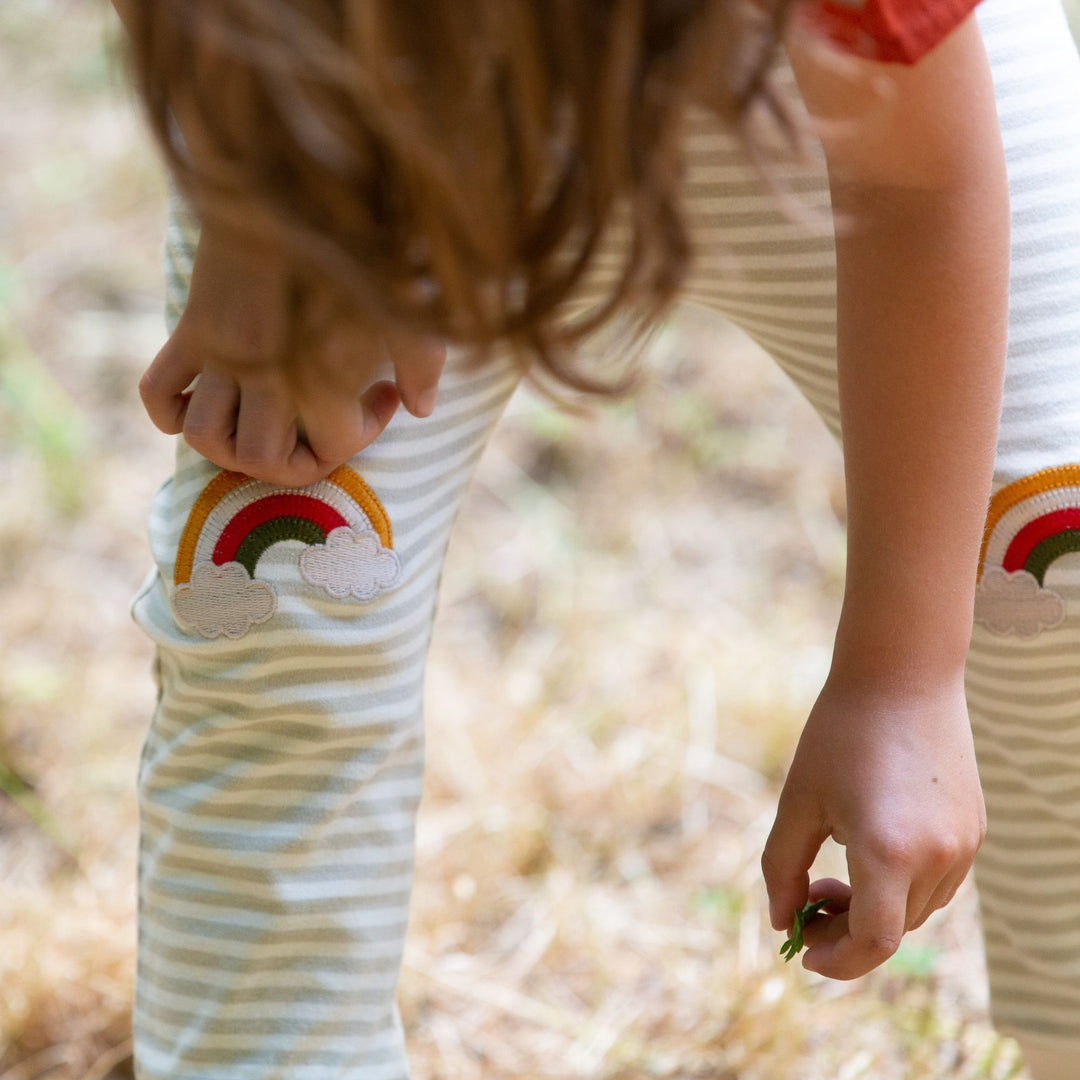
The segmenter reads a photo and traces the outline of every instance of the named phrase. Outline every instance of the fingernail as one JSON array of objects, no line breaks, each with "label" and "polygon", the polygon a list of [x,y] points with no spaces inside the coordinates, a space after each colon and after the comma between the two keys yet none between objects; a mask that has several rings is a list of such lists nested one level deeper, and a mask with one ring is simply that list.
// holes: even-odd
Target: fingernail
[{"label": "fingernail", "polygon": [[415,405],[415,415],[422,417],[427,417],[433,412],[437,402],[437,388],[430,388],[419,395],[416,400]]}]

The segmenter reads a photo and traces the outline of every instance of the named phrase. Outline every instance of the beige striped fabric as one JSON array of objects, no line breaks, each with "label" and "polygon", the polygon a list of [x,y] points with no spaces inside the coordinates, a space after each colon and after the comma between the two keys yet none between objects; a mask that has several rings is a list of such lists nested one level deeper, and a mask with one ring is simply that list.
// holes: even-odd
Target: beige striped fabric
[{"label": "beige striped fabric", "polygon": [[[1076,1055],[1071,1075],[1080,1076],[1080,553],[1080,512],[1069,522],[1069,508],[1080,508],[1080,143],[1080,64],[1059,0],[985,0],[976,11],[992,69],[1008,168],[1013,231],[1008,362],[994,489],[1017,503],[1001,520],[996,546],[1005,553],[1021,532],[1052,515],[1064,515],[1046,538],[1057,554],[1040,582],[1013,572],[1012,584],[1042,591],[988,608],[984,588],[996,567],[988,550],[976,622],[967,669],[968,699],[988,811],[989,833],[976,865],[995,1024],[1025,1043]],[[691,205],[715,205],[715,267],[704,257],[688,291],[689,298],[721,312],[740,326],[775,358],[839,438],[835,377],[835,279],[831,240],[779,217],[752,174],[717,136],[701,135],[694,144]],[[789,184],[812,209],[828,205],[823,177],[791,170]],[[996,614],[1004,605],[1013,623]]]},{"label": "beige striped fabric", "polygon": [[[421,784],[423,668],[443,556],[462,490],[518,377],[503,360],[473,371],[454,359],[443,381],[437,413],[422,422],[400,412],[380,439],[325,484],[297,493],[227,477],[180,442],[175,474],[153,501],[149,533],[156,567],[133,603],[134,616],[157,643],[160,700],[143,751],[138,784],[142,817],[136,1057],[140,1080],[402,1080],[407,1071],[394,1001],[412,871],[413,821]],[[985,0],[978,13],[993,67],[1010,170],[1014,226],[1009,372],[995,487],[1003,508],[983,576],[1024,596],[987,595],[969,661],[970,701],[990,815],[990,834],[977,866],[996,1018],[1002,1028],[1080,1053],[1080,556],[1071,553],[1069,507],[1080,508],[1080,475],[1060,468],[1080,460],[1080,129],[1080,67],[1056,0]],[[702,116],[691,134],[688,206],[699,255],[686,297],[733,320],[775,357],[836,435],[835,265],[829,232],[784,214],[732,140]],[[165,246],[171,324],[186,296],[196,229],[174,202]],[[822,218],[828,197],[821,162],[781,169],[788,188]]]}]

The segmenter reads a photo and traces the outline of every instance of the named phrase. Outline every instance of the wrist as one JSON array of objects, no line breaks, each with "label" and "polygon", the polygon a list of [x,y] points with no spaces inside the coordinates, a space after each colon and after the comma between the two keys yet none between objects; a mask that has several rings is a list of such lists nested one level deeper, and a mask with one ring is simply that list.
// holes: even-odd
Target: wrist
[{"label": "wrist", "polygon": [[835,658],[818,700],[825,703],[823,715],[850,725],[852,736],[857,730],[867,733],[877,730],[891,730],[899,725],[914,734],[936,728],[945,716],[961,717],[963,725],[968,725],[963,671],[929,671],[923,667],[851,665],[846,658]]},{"label": "wrist", "polygon": [[906,609],[900,604],[876,606],[845,602],[835,638],[830,678],[840,675],[848,685],[855,683],[913,693],[932,688],[962,687],[972,625],[970,603],[927,610]]}]

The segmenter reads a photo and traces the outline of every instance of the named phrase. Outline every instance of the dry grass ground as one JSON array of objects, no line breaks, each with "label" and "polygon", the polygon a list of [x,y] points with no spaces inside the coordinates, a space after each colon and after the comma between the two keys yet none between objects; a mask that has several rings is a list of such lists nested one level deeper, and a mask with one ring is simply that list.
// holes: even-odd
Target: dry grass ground
[{"label": "dry grass ground", "polygon": [[[1013,1045],[988,1027],[971,891],[913,936],[886,967],[856,984],[832,984],[779,961],[779,936],[768,929],[757,861],[792,744],[825,671],[844,561],[838,455],[816,420],[764,361],[729,329],[689,316],[661,333],[643,394],[578,421],[528,397],[518,398],[482,464],[453,546],[429,677],[429,766],[412,927],[401,995],[417,1080],[692,1077],[797,1080],[1021,1077]],[[6,0],[0,11],[0,627],[0,1080],[99,1080],[130,1075],[128,1015],[132,985],[135,758],[152,705],[149,647],[127,619],[126,604],[148,563],[141,521],[153,489],[169,468],[170,448],[142,416],[133,386],[162,338],[157,257],[164,185],[102,48],[108,13],[92,0]]]}]

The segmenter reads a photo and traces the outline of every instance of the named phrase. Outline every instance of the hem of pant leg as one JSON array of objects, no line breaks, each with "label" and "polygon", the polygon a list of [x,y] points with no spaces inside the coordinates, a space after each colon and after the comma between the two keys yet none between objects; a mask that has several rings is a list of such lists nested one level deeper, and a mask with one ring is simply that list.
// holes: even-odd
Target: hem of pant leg
[{"label": "hem of pant leg", "polygon": [[[169,1072],[165,1074],[149,1072],[137,1066],[134,1073],[136,1080],[222,1080],[223,1071],[221,1066],[210,1066],[207,1070],[194,1073],[181,1073]],[[358,1077],[372,1077],[376,1080],[411,1080],[407,1067],[403,1072],[399,1066],[394,1066],[395,1072],[383,1072],[376,1067],[376,1071],[372,1073],[372,1067],[361,1064],[359,1068],[365,1071],[354,1073]],[[229,1076],[243,1080],[264,1080],[267,1076],[266,1066],[243,1066],[242,1070],[228,1073]],[[333,1071],[327,1074],[337,1080],[349,1076],[349,1070],[343,1072],[335,1066]]]}]

